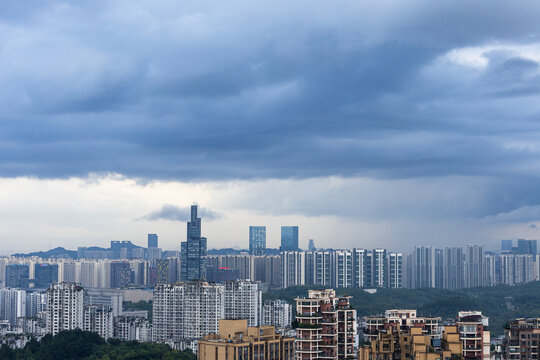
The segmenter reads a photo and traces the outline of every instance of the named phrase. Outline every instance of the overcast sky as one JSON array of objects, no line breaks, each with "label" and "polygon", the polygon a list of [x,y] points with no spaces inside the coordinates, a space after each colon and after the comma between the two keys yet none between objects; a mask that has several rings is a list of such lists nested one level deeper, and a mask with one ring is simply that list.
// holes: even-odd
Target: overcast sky
[{"label": "overcast sky", "polygon": [[74,1],[0,1],[0,253],[93,245],[106,246],[112,239],[128,239],[143,246],[147,233],[158,233],[163,249],[178,249],[186,234],[187,205],[199,202],[209,247],[248,246],[248,225],[267,225],[268,247],[278,247],[280,225],[299,225],[301,248],[313,237],[318,247],[381,247],[405,251],[420,243],[440,247],[478,242],[496,248],[500,239],[539,238],[540,214],[540,2],[536,1],[349,1]]}]

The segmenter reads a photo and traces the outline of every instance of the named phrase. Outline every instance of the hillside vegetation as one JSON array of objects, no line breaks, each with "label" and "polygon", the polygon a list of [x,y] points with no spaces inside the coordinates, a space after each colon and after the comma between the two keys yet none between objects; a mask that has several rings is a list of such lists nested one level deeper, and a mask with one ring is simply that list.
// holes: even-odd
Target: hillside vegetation
[{"label": "hillside vegetation", "polygon": [[[426,315],[440,316],[444,319],[455,318],[459,310],[478,310],[490,318],[490,329],[493,335],[503,334],[505,323],[515,318],[522,317],[540,317],[540,282],[534,282],[518,286],[504,286],[473,288],[454,291],[438,289],[380,289],[374,294],[370,294],[360,289],[347,288],[336,290],[339,295],[352,295],[351,305],[357,310],[358,316],[364,316],[381,314],[388,309],[417,309],[419,315]],[[302,286],[267,292],[263,295],[265,299],[276,299],[280,298],[294,303],[294,298],[307,296],[308,289],[318,289],[322,287]]]}]

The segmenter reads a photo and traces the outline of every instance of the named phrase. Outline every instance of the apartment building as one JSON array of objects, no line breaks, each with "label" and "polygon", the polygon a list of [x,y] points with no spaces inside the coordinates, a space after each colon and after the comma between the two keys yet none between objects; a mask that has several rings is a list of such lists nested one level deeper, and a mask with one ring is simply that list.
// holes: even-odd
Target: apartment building
[{"label": "apartment building", "polygon": [[520,318],[508,323],[505,329],[505,337],[504,342],[505,354],[505,358],[509,360],[539,359],[540,357],[539,351],[540,335],[540,318],[532,318],[528,319]]}]

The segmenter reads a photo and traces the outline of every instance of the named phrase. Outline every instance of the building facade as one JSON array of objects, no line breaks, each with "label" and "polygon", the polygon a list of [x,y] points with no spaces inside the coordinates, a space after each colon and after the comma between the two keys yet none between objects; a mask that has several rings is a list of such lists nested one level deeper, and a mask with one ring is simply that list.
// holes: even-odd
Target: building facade
[{"label": "building facade", "polygon": [[249,226],[249,251],[250,255],[266,255],[266,226]]},{"label": "building facade", "polygon": [[83,329],[83,315],[84,293],[83,288],[79,285],[75,283],[61,282],[63,283],[53,283],[47,291],[46,329],[48,333],[55,335],[59,332],[64,330]]},{"label": "building facade", "polygon": [[201,218],[197,217],[197,205],[191,205],[191,219],[187,224],[187,241],[181,243],[181,275],[180,277],[181,281],[204,280],[206,279],[206,262],[207,240],[205,237],[201,237]]}]

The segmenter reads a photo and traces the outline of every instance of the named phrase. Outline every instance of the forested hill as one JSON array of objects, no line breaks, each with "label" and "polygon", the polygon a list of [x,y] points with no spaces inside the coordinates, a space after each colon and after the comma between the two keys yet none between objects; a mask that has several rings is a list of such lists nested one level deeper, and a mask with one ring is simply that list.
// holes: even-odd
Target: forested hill
[{"label": "forested hill", "polygon": [[13,350],[4,344],[0,349],[0,359],[5,360],[99,360],[121,360],[136,359],[159,360],[195,360],[196,356],[190,350],[181,352],[171,349],[167,344],[141,343],[134,341],[122,341],[115,339],[105,340],[95,333],[78,330],[64,331],[55,336],[47,335],[40,341],[32,340],[22,349]]},{"label": "forested hill", "polygon": [[[351,301],[359,316],[382,314],[387,309],[417,309],[420,315],[427,315],[440,316],[444,319],[456,317],[458,310],[478,310],[490,318],[490,329],[493,335],[499,335],[504,333],[504,326],[507,321],[520,317],[540,317],[540,283],[539,281],[517,286],[504,286],[473,288],[455,291],[436,289],[380,289],[374,294],[370,294],[360,289],[347,288],[337,290],[337,294],[354,296]],[[294,297],[302,297],[307,296],[307,290],[320,287],[301,286],[268,292],[264,294],[265,299],[273,299],[282,298],[294,303]]]}]

